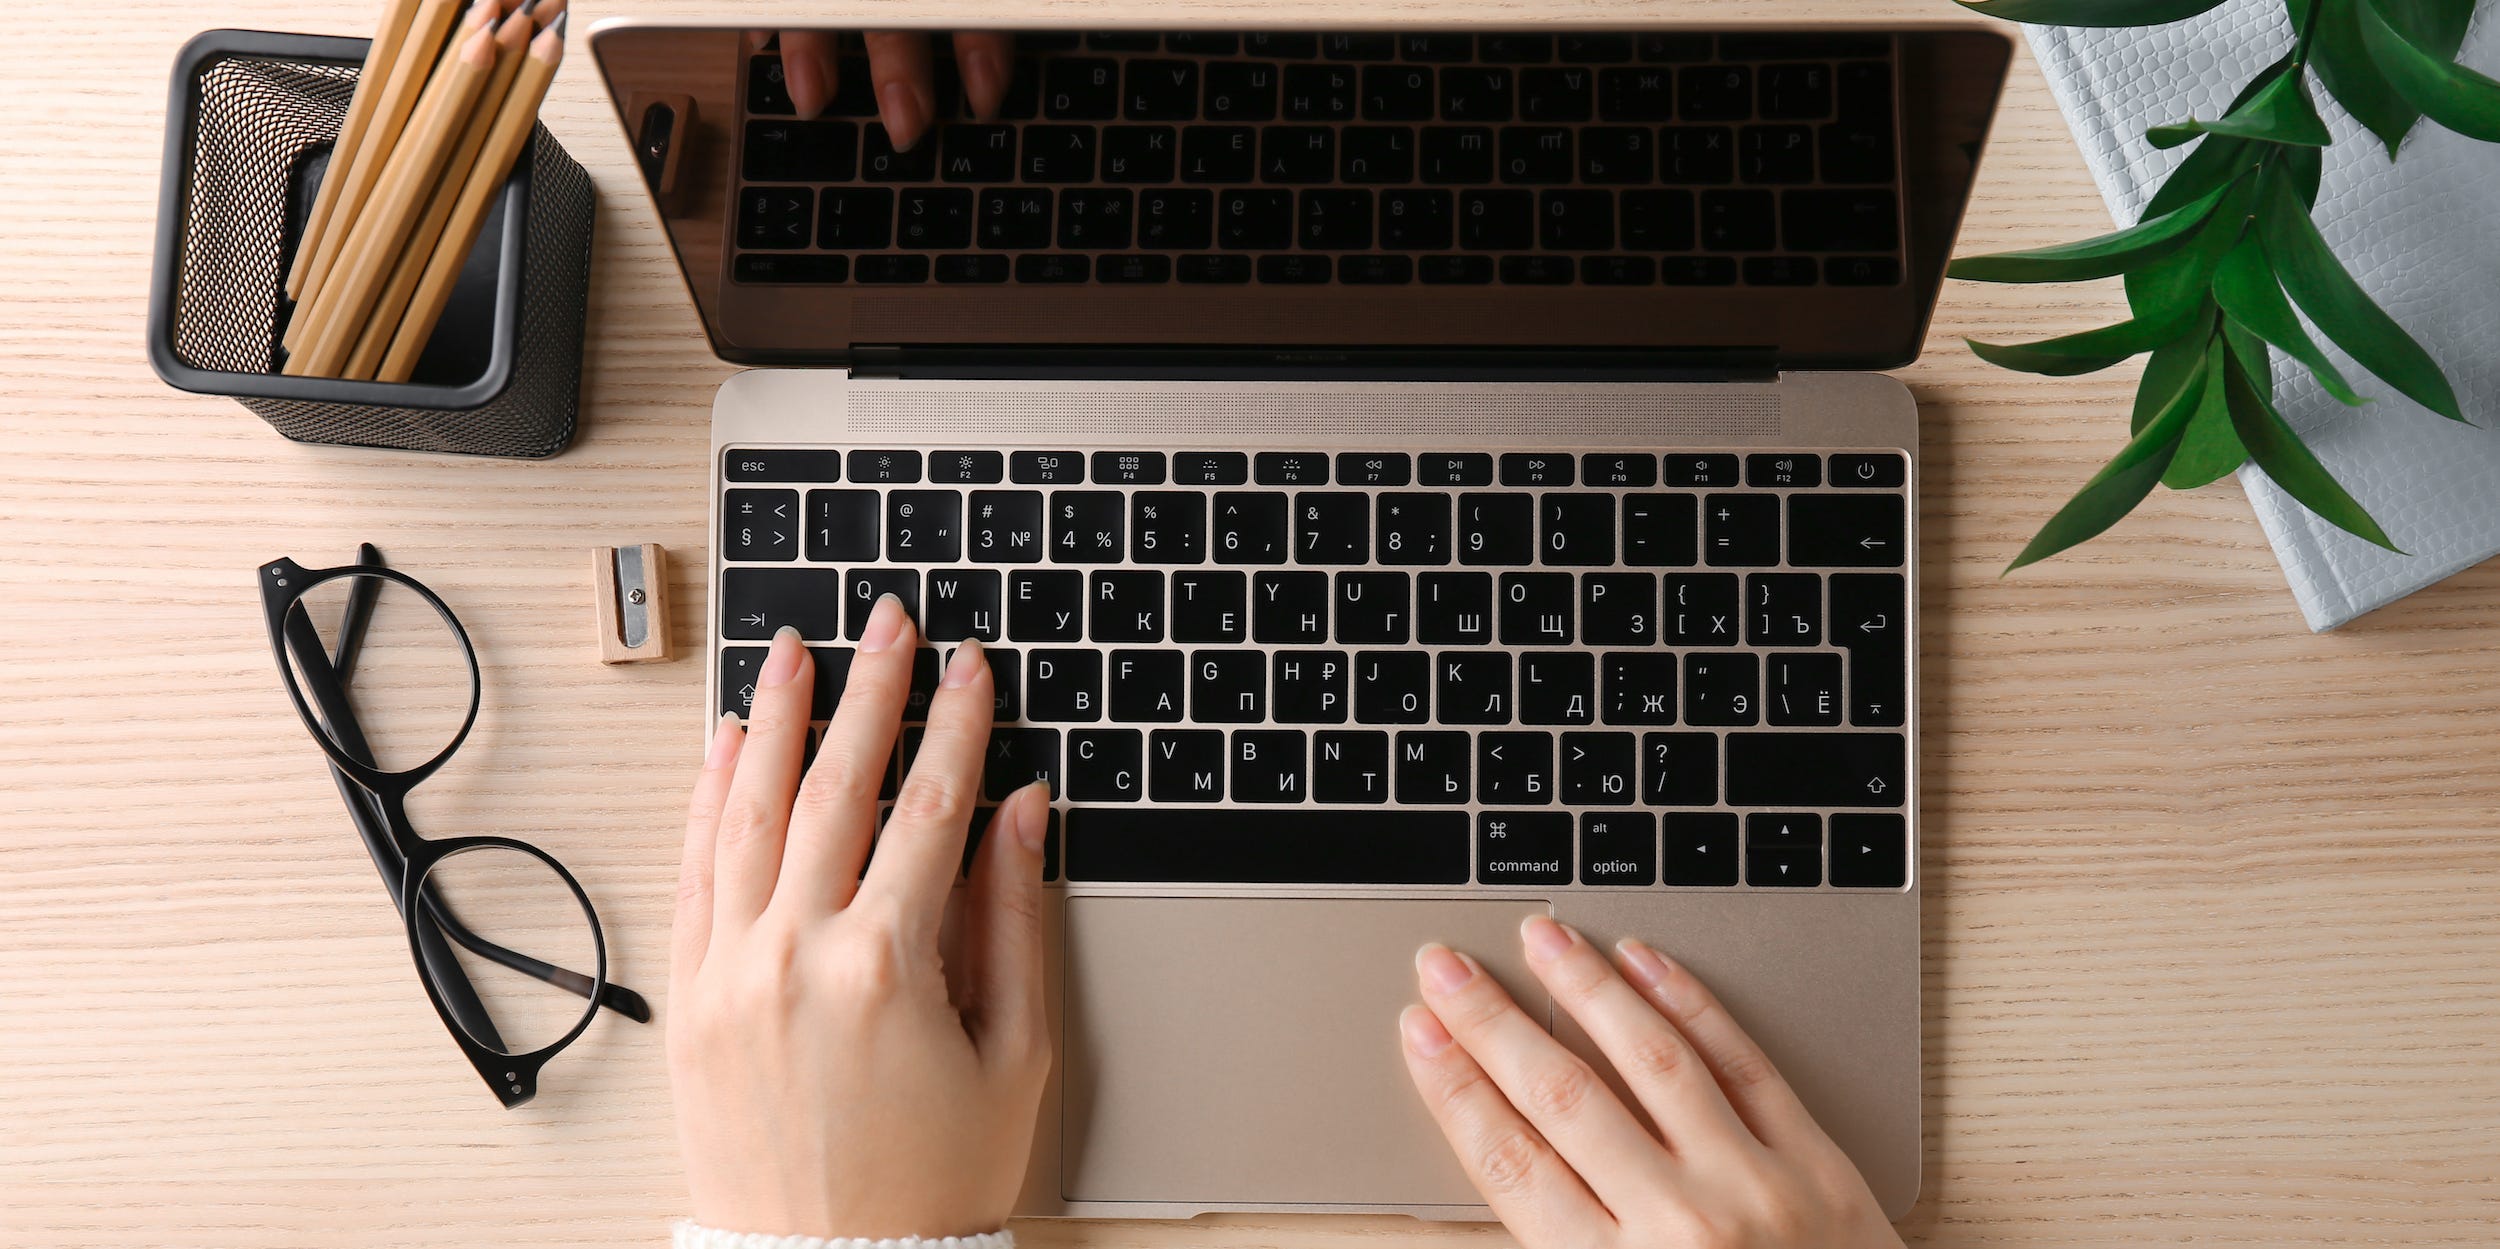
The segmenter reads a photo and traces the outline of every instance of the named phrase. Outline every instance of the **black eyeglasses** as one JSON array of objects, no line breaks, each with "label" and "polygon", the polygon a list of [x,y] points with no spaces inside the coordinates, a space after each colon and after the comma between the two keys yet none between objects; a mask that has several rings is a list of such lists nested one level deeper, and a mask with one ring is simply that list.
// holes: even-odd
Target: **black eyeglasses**
[{"label": "black eyeglasses", "polygon": [[[604,936],[591,901],[569,870],[526,841],[494,835],[429,840],[416,834],[406,811],[411,791],[441,768],[467,739],[479,711],[481,683],[476,656],[467,633],[442,599],[412,577],[382,565],[378,551],[365,544],[356,565],[311,571],[283,558],[260,568],[260,588],[274,655],[295,708],[328,760],[334,782],[403,920],[417,971],[432,1004],[469,1060],[506,1109],[530,1100],[543,1066],[582,1034],[601,1006],[641,1023],[651,1019],[647,1002],[631,990],[608,983]],[[361,665],[354,704],[348,696],[349,680]]]}]

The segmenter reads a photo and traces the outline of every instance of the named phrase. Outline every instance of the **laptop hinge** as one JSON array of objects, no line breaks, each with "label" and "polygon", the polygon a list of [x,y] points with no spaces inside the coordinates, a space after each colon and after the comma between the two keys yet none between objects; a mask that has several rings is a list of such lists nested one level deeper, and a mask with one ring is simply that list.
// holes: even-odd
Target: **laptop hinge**
[{"label": "laptop hinge", "polygon": [[1346,350],[1315,348],[1034,347],[1028,348],[856,345],[847,352],[847,367],[856,376],[955,380],[1294,381],[1541,382],[1765,382],[1777,380],[1782,364],[1770,351],[1580,350]]}]

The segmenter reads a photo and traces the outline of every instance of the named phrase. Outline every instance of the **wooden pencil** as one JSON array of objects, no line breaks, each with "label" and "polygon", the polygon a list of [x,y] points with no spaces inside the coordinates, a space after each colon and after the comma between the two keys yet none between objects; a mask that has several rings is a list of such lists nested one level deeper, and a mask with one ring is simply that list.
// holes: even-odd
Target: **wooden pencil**
[{"label": "wooden pencil", "polygon": [[389,0],[357,80],[357,84],[288,273],[285,289],[290,299],[299,294],[320,239],[331,220],[348,173],[358,157],[360,146],[409,33],[421,0]]},{"label": "wooden pencil", "polygon": [[[461,0],[420,0],[408,33],[342,184],[332,210],[332,221],[352,224],[362,212],[404,130],[425,87],[431,81],[448,33],[461,12]],[[291,353],[299,349],[303,340],[302,322],[306,304],[315,301],[337,262],[350,230],[328,227],[316,242],[309,264],[296,291],[297,315],[283,341]]]},{"label": "wooden pencil", "polygon": [[413,120],[393,152],[364,212],[359,213],[341,248],[341,258],[315,299],[301,348],[290,357],[287,373],[323,377],[337,377],[373,307],[387,273],[423,206],[425,192],[439,176],[463,120],[493,70],[495,51],[492,29],[480,28],[473,33],[428,87]]},{"label": "wooden pencil", "polygon": [[374,378],[453,210],[468,174],[485,142],[496,115],[527,54],[528,44],[537,32],[536,20],[527,2],[503,19],[495,34],[495,65],[486,84],[468,115],[441,174],[433,186],[425,211],[405,244],[341,374],[352,381]]},{"label": "wooden pencil", "polygon": [[569,13],[560,13],[531,43],[527,58],[501,106],[477,161],[468,175],[454,209],[376,377],[383,382],[407,382],[432,335],[491,206],[533,134],[539,110],[564,56]]}]

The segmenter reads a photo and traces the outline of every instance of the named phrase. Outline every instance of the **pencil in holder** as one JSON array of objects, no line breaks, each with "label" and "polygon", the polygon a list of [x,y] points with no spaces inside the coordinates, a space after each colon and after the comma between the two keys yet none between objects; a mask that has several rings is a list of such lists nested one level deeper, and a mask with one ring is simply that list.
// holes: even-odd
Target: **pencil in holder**
[{"label": "pencil in holder", "polygon": [[231,397],[291,439],[305,442],[524,458],[552,456],[568,444],[576,427],[595,196],[588,174],[539,126],[491,212],[410,381],[399,383],[284,376],[282,341],[292,309],[284,290],[288,268],[352,97],[368,40],[220,29],[197,36],[181,52],[172,78],[148,334],[151,359],[160,377],[178,389]]}]

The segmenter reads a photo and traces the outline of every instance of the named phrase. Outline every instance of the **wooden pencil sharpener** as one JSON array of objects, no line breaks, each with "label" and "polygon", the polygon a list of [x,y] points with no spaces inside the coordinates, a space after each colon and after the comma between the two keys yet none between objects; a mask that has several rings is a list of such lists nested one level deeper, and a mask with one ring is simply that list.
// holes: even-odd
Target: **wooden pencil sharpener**
[{"label": "wooden pencil sharpener", "polygon": [[602,663],[613,664],[665,661],[670,658],[666,560],[664,548],[654,543],[635,546],[594,548],[594,589]]}]

